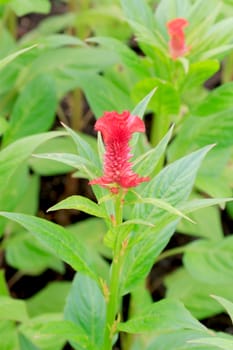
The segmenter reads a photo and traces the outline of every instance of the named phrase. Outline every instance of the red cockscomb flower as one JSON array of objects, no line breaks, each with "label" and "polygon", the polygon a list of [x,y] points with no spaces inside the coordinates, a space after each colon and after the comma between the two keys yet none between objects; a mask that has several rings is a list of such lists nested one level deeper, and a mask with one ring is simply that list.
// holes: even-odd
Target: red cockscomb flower
[{"label": "red cockscomb flower", "polygon": [[109,187],[113,193],[118,193],[119,188],[127,189],[138,185],[142,182],[150,180],[148,177],[141,177],[132,171],[132,165],[130,162],[131,156],[129,142],[134,132],[145,132],[145,126],[143,121],[139,117],[131,115],[129,111],[125,111],[121,114],[114,111],[112,112],[105,112],[103,116],[95,123],[95,130],[100,131],[103,137],[106,149],[104,157],[104,173],[102,177],[90,181],[90,185],[98,184],[103,187]]},{"label": "red cockscomb flower", "polygon": [[170,37],[169,45],[169,49],[171,57],[174,59],[184,56],[189,50],[190,49],[187,45],[186,47],[184,29],[189,23],[186,19],[182,18],[177,18],[173,20],[172,20],[167,23],[168,32]]}]

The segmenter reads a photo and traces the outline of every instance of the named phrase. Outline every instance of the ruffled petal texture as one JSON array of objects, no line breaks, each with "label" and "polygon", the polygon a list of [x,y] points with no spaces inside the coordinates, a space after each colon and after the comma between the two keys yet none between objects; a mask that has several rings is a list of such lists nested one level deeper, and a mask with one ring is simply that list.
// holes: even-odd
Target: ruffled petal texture
[{"label": "ruffled petal texture", "polygon": [[169,50],[170,54],[173,59],[176,59],[185,55],[190,49],[186,44],[185,39],[184,28],[188,26],[189,22],[186,19],[182,18],[177,18],[168,22],[167,25],[168,33],[170,37],[169,46]]},{"label": "ruffled petal texture", "polygon": [[132,163],[129,162],[132,157],[131,150],[129,144],[132,134],[136,132],[145,132],[145,126],[143,121],[139,117],[131,115],[129,111],[125,111],[120,114],[114,111],[112,112],[105,112],[103,116],[95,123],[95,130],[100,131],[102,135],[105,144],[104,167],[104,173],[102,177],[90,181],[91,185],[97,184],[103,187],[108,187],[113,193],[117,193],[119,188],[127,189],[131,187],[134,187],[145,181],[149,181],[149,177],[141,177],[132,171]]}]

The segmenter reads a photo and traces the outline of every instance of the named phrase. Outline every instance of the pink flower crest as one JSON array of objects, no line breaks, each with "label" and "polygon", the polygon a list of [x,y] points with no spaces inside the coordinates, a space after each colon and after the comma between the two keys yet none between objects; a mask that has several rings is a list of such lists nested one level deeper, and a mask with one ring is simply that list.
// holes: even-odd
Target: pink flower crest
[{"label": "pink flower crest", "polygon": [[186,19],[182,18],[177,18],[168,22],[167,25],[168,33],[170,37],[169,46],[169,50],[170,54],[173,59],[176,59],[185,55],[191,49],[186,45],[185,38],[184,29],[189,23]]},{"label": "pink flower crest", "polygon": [[131,115],[129,111],[124,111],[120,114],[114,111],[112,112],[105,112],[103,116],[99,119],[97,121],[95,125],[95,130],[100,131],[102,135],[105,144],[104,165],[104,173],[102,177],[91,180],[89,184],[93,185],[97,184],[103,187],[110,188],[111,192],[118,193],[119,188],[127,189],[136,186],[145,181],[149,181],[149,177],[141,177],[132,171],[132,164],[130,160],[132,157],[131,151],[129,143],[133,133],[138,132],[145,132],[145,126],[143,121],[137,116]]}]

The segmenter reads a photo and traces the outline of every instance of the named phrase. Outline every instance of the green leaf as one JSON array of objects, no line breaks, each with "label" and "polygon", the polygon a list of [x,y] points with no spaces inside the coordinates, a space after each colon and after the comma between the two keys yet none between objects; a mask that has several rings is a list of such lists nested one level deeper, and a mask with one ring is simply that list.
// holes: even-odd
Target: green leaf
[{"label": "green leaf", "polygon": [[[40,349],[57,350],[62,350],[65,344],[66,338],[63,334],[59,335],[55,330],[60,328],[57,324],[65,322],[62,319],[62,314],[44,314],[34,318],[31,318],[23,323],[18,327],[19,332],[22,334]],[[77,336],[80,334],[76,328]]]},{"label": "green leaf", "polygon": [[136,173],[149,175],[153,174],[159,161],[166,149],[168,143],[171,137],[173,129],[173,127],[171,127],[167,134],[166,134],[156,147],[153,148],[143,154],[135,159],[133,163],[134,168]]},{"label": "green leaf", "polygon": [[[132,102],[129,95],[129,92],[124,90],[120,87],[113,81],[106,76],[95,75],[91,74],[87,74],[80,76],[77,83],[84,91],[89,104],[96,117],[97,118],[101,117],[105,111],[114,110],[118,112],[122,112],[122,110],[131,110],[133,106]],[[75,73],[71,72],[71,76]]]},{"label": "green leaf", "polygon": [[46,48],[58,48],[64,46],[81,46],[85,47],[85,43],[81,40],[76,37],[70,35],[62,34],[54,34],[44,37],[40,37],[37,41],[37,42],[39,45],[39,47]]},{"label": "green leaf", "polygon": [[64,135],[64,132],[48,132],[50,133],[45,133],[26,137],[22,139],[16,141],[7,147],[3,149],[0,153],[0,166],[1,170],[0,181],[0,188],[3,189],[7,186],[7,182],[13,174],[18,166],[27,159],[38,146],[44,142],[45,142],[52,138]]},{"label": "green leaf", "polygon": [[78,169],[82,176],[86,178],[91,179],[95,177],[99,174],[98,171],[94,165],[93,167],[93,163],[92,163],[85,158],[69,153],[43,153],[41,154],[34,154],[34,157],[39,159],[50,160],[63,163],[73,168],[74,168]]},{"label": "green leaf", "polygon": [[19,56],[32,49],[36,47],[38,45],[34,44],[36,45],[33,45],[29,47],[19,50],[16,52],[15,52],[0,60],[0,70],[4,68],[7,65],[14,60]]},{"label": "green leaf", "polygon": [[186,74],[183,83],[182,81],[181,87],[183,91],[186,91],[193,88],[197,86],[201,86],[206,80],[212,76],[218,71],[220,66],[219,61],[215,60],[207,60],[205,61],[197,62],[190,64],[190,65],[187,76]]},{"label": "green leaf", "polygon": [[232,280],[233,276],[233,237],[230,236],[225,238],[221,241],[213,242],[203,240],[195,242],[191,245],[189,250],[185,253],[183,261],[185,266],[191,275],[196,279],[201,281],[205,283],[214,284],[218,281],[218,283],[227,284]]},{"label": "green leaf", "polygon": [[[24,163],[31,154],[39,145],[48,140],[60,136],[64,134],[61,132],[52,132],[48,133],[40,134],[23,138],[14,142],[0,152],[0,166],[1,170],[0,177],[0,187],[1,191],[0,204],[0,208],[6,210],[13,211],[16,205],[17,205],[18,201],[25,193],[26,188],[28,180],[26,165],[22,163]],[[3,226],[4,222],[1,220],[0,227],[1,225],[0,233],[0,237],[3,233]]]},{"label": "green leaf", "polygon": [[[195,208],[195,212],[190,212],[189,216],[195,223],[195,225],[186,221],[182,220],[179,224],[177,229],[179,233],[187,234],[193,236],[201,237],[206,238],[217,241],[222,239],[224,235],[222,228],[220,213],[219,208],[215,207],[204,207],[204,208],[197,210]],[[187,202],[187,212],[189,209],[192,210],[192,203],[196,201]],[[181,206],[181,209],[186,207],[185,203],[184,206]],[[181,211],[185,213],[186,211],[183,210]],[[190,207],[188,206],[190,202]],[[208,216],[208,220],[206,219]]]},{"label": "green leaf", "polygon": [[152,32],[154,28],[155,30],[155,19],[154,19],[152,11],[145,1],[138,2],[137,0],[129,0],[127,1],[121,0],[121,5],[126,16],[129,20],[137,22],[146,25],[148,29],[150,29]]},{"label": "green leaf", "polygon": [[111,250],[104,246],[103,241],[104,235],[107,230],[104,220],[92,217],[78,222],[67,227],[68,230],[74,235],[78,237],[78,239],[82,241],[84,245],[88,247],[89,254],[92,258],[93,264],[95,265],[95,269],[99,277],[103,278],[104,280],[108,280],[109,276],[109,265],[103,257],[110,259],[112,258]]},{"label": "green leaf", "polygon": [[191,111],[191,116],[187,118],[179,131],[179,135],[172,144],[171,149],[173,155],[178,156],[185,154],[189,150],[195,147],[202,146],[213,143],[217,143],[218,148],[225,148],[231,146],[233,142],[232,134],[233,130],[233,121],[232,117],[233,107],[233,83],[226,83],[212,92],[201,102],[199,106]]},{"label": "green leaf", "polygon": [[233,302],[231,302],[228,300],[222,297],[214,295],[211,296],[216,300],[222,305],[229,315],[232,321],[233,324]]},{"label": "green leaf", "polygon": [[50,2],[47,0],[38,0],[35,2],[30,1],[32,0],[11,0],[10,3],[10,5],[17,15],[18,16],[20,17],[26,14],[31,13],[33,12],[46,14],[49,13],[51,6]]},{"label": "green leaf", "polygon": [[[136,106],[131,113],[133,115],[139,116],[142,120],[150,101],[156,91],[156,90],[154,87],[153,90],[148,93]],[[144,136],[143,134],[140,135],[137,133],[138,134],[134,134],[131,142],[132,146],[133,147],[134,147],[140,143],[138,142],[146,138]]]},{"label": "green leaf", "polygon": [[7,296],[0,296],[0,320],[5,320],[22,321],[20,322],[27,320],[28,317],[25,302],[21,300],[17,300]]},{"label": "green leaf", "polygon": [[156,94],[152,97],[150,102],[148,106],[154,111],[160,115],[170,115],[177,114],[179,110],[180,105],[180,101],[179,96],[177,92],[172,84],[166,81],[156,78],[147,78],[142,80],[137,83],[133,89],[132,93],[134,100],[138,100],[142,98],[146,93],[156,87]]},{"label": "green leaf", "polygon": [[[200,166],[201,162],[207,153],[213,146],[208,146],[178,160],[164,168],[158,175],[144,186],[143,192],[143,196],[151,198],[162,199],[167,202],[171,205],[176,207],[182,203],[187,199],[191,192],[192,187],[194,183],[197,171]],[[155,210],[151,210],[151,206],[147,208],[148,218],[155,215]],[[142,215],[145,219],[145,210]]]},{"label": "green leaf", "polygon": [[175,350],[188,350],[192,349],[199,350],[219,350],[219,347],[215,346],[210,347],[194,345],[193,347],[190,343],[187,342],[190,340],[198,339],[206,337],[206,333],[204,332],[199,332],[192,330],[179,330],[168,334],[163,334],[155,337],[155,339],[151,341],[148,347],[146,347],[146,350],[153,350],[157,349],[162,350],[166,350],[170,349]]},{"label": "green leaf", "polygon": [[126,66],[127,70],[128,71],[132,71],[132,76],[133,74],[132,80],[134,77],[136,81],[140,78],[144,78],[149,72],[143,59],[138,55],[124,43],[114,38],[106,37],[92,37],[85,40],[89,43],[96,43],[110,50],[113,50],[118,53],[122,61],[122,64]]},{"label": "green leaf", "polygon": [[17,335],[16,331],[16,327],[13,321],[0,321],[0,346],[1,350],[12,350],[17,349],[18,343]]},{"label": "green leaf", "polygon": [[161,209],[163,209],[168,212],[177,216],[179,216],[186,219],[187,220],[193,223],[194,223],[191,219],[177,209],[175,208],[167,202],[156,198],[142,198],[141,196],[141,202],[146,204],[150,204]]},{"label": "green leaf", "polygon": [[145,309],[141,316],[135,317],[126,322],[118,324],[118,330],[129,333],[140,333],[153,331],[158,335],[160,334],[172,332],[176,330],[185,329],[190,329],[200,331],[204,331],[206,328],[194,318],[188,310],[184,307],[182,303],[171,299],[167,299],[155,303],[151,305]]},{"label": "green leaf", "polygon": [[[15,168],[15,174],[9,178],[5,182],[7,183],[7,187],[3,187],[1,191],[0,202],[0,209],[8,211],[14,211],[16,207],[21,201],[30,186],[30,177],[28,174],[28,170],[27,165],[25,163]],[[4,227],[6,220],[0,217],[0,227],[1,225],[0,233],[4,233]],[[32,203],[32,209],[34,204]],[[33,189],[32,194],[33,196]],[[1,176],[0,179],[1,182]]]},{"label": "green leaf", "polygon": [[187,18],[188,13],[190,10],[190,1],[188,0],[161,0],[159,4],[156,9],[155,18],[156,18],[156,22],[163,34],[167,36],[166,29],[166,24],[169,20],[180,17]]},{"label": "green leaf", "polygon": [[132,116],[133,115],[139,116],[142,119],[150,101],[156,91],[156,89],[154,86],[153,89],[141,100],[133,110],[132,112]]},{"label": "green leaf", "polygon": [[0,270],[0,296],[7,296],[9,295],[8,288],[5,278],[5,272],[4,270]]},{"label": "green leaf", "polygon": [[75,13],[67,12],[62,14],[50,16],[42,19],[44,20],[39,22],[35,29],[30,30],[29,32],[25,33],[22,39],[25,42],[29,42],[33,40],[37,42],[44,38],[46,38],[53,34],[57,35],[57,33],[63,33],[68,28],[66,27],[73,26],[75,23],[76,17]]},{"label": "green leaf", "polygon": [[0,117],[0,135],[3,135],[7,129],[9,125],[8,121],[4,118],[2,117]]},{"label": "green leaf", "polygon": [[88,277],[81,274],[77,274],[74,279],[72,287],[70,293],[68,297],[67,302],[65,309],[65,319],[70,320],[83,330],[88,337],[90,345],[88,348],[89,350],[100,349],[103,344],[103,338],[104,334],[103,330],[105,326],[105,301],[103,296],[100,290],[95,281],[94,281]]},{"label": "green leaf", "polygon": [[107,231],[107,227],[104,221],[104,220],[92,217],[78,222],[74,224],[68,226],[67,228],[72,234],[77,235],[79,239],[83,241],[89,248],[93,247],[95,251],[96,251],[100,254],[109,258],[111,258],[111,256],[110,252],[103,244],[103,239],[104,235]]},{"label": "green leaf", "polygon": [[[130,238],[130,242],[133,248],[127,251],[125,255],[124,264],[121,277],[121,293],[123,294],[132,290],[138,284],[140,280],[146,277],[154,263],[156,258],[167,244],[173,233],[178,222],[173,214],[168,213],[162,209],[157,208],[149,204],[140,203],[140,205],[136,204],[130,214],[130,218],[135,218],[150,222],[155,225],[154,228],[150,228],[134,227],[134,230]],[[142,188],[142,196],[152,198],[161,199],[167,202],[176,208],[187,200],[192,188],[198,168],[202,160],[211,147],[206,147],[183,158],[167,166],[152,180]]]},{"label": "green leaf", "polygon": [[52,254],[39,242],[31,235],[27,232],[18,232],[14,235],[12,235],[5,241],[4,245],[6,256],[6,261],[10,266],[20,270],[24,273],[31,275],[36,275],[40,274],[49,268],[53,269],[58,272],[64,273],[64,266],[62,262],[56,257]]},{"label": "green leaf", "polygon": [[71,286],[71,283],[66,281],[56,281],[50,283],[44,288],[27,300],[26,303],[29,315],[32,317],[38,316],[44,313],[57,313],[61,312],[64,308],[65,302]]},{"label": "green leaf", "polygon": [[[224,337],[216,336],[211,336],[213,337],[208,337],[194,340],[190,340],[189,343],[198,344],[205,344],[213,346],[217,346],[220,349],[224,350],[228,350],[233,349],[233,341],[232,336],[229,336],[229,340]],[[211,348],[212,350],[212,347]]]},{"label": "green leaf", "polygon": [[34,345],[33,344],[33,343],[22,334],[19,333],[18,338],[19,336],[19,340],[20,350],[40,350],[39,348]]},{"label": "green leaf", "polygon": [[46,131],[52,126],[54,120],[56,105],[57,103],[54,83],[48,76],[40,76],[28,83],[18,98],[14,106],[10,120],[9,127],[4,136],[4,145],[8,144],[17,139],[30,135]]},{"label": "green leaf", "polygon": [[69,166],[56,161],[47,160],[35,158],[42,153],[47,153],[45,154],[56,152],[70,154],[75,154],[76,150],[75,146],[73,142],[69,136],[61,138],[53,139],[43,144],[37,148],[36,152],[34,152],[34,157],[30,158],[29,162],[30,166],[33,170],[35,172],[40,175],[44,176],[48,176],[62,174],[67,173],[73,169],[73,168]]},{"label": "green leaf", "polygon": [[225,206],[225,203],[233,200],[233,198],[206,198],[204,199],[198,199],[190,201],[182,205],[181,205],[180,209],[184,211],[186,213],[190,213],[196,210],[205,208],[211,206],[216,205],[220,205],[223,210]]},{"label": "green leaf", "polygon": [[77,148],[78,154],[82,157],[94,163],[95,164],[99,164],[98,161],[97,152],[92,148],[91,144],[84,139],[83,135],[76,132],[64,124],[62,122],[62,124],[66,130],[73,140]]},{"label": "green leaf", "polygon": [[[41,74],[48,74],[55,73],[54,77],[59,80],[58,69],[62,74],[62,82],[65,83],[64,74],[66,78],[70,77],[75,84],[73,87],[78,85],[80,78],[85,82],[85,76],[89,79],[88,73],[96,73],[119,62],[119,58],[117,54],[106,49],[95,47],[63,47],[44,51],[32,61],[30,65],[23,70],[20,77],[27,79],[30,77],[30,80]],[[73,76],[75,72],[76,76]]]},{"label": "green leaf", "polygon": [[86,249],[80,241],[69,233],[66,229],[58,225],[40,218],[35,217],[23,214],[0,212],[0,215],[17,222],[34,235],[38,239],[44,244],[57,256],[69,264],[76,270],[83,272],[93,277],[94,279],[97,278],[94,272],[95,270],[92,265]]},{"label": "green leaf", "polygon": [[185,268],[180,268],[166,276],[165,281],[166,293],[166,297],[170,298],[174,298],[180,300],[185,306],[196,318],[201,319],[208,318],[223,312],[223,308],[220,304],[215,302],[210,296],[211,294],[216,293],[232,301],[233,301],[232,290],[233,284],[231,279],[228,284],[221,284],[216,280],[214,284],[210,284],[196,279],[191,276]]},{"label": "green leaf", "polygon": [[82,211],[94,216],[102,218],[106,218],[106,214],[102,207],[89,199],[82,196],[77,195],[73,195],[65,199],[52,207],[48,209],[48,211],[52,211],[62,209],[73,209]]},{"label": "green leaf", "polygon": [[[233,108],[233,104],[232,100],[233,94],[232,89],[233,91],[233,83],[227,83],[212,91],[207,97],[198,107],[194,109],[193,113],[195,116],[199,118],[209,117],[210,115],[215,116],[222,113],[223,111],[230,113],[230,112]],[[201,121],[200,119],[198,120]]]},{"label": "green leaf", "polygon": [[[222,226],[220,216],[219,208],[213,207],[208,206],[219,204],[223,210],[225,206],[225,202],[232,201],[232,198],[214,198],[212,199],[194,199],[183,204],[179,208],[182,212],[187,214],[191,213],[189,216],[193,219],[196,224],[192,225],[188,223],[183,221],[179,224],[178,231],[185,234],[189,234],[200,237],[204,237],[208,238],[212,240],[221,240],[224,235],[222,230]],[[208,217],[208,220],[205,219]]]},{"label": "green leaf", "polygon": [[42,325],[39,330],[39,334],[40,342],[44,341],[46,344],[46,339],[50,337],[53,341],[55,346],[56,344],[56,338],[63,342],[68,341],[74,342],[83,347],[86,349],[88,345],[88,338],[84,331],[83,332],[82,328],[71,322],[64,320],[61,320],[57,321],[51,321]]}]

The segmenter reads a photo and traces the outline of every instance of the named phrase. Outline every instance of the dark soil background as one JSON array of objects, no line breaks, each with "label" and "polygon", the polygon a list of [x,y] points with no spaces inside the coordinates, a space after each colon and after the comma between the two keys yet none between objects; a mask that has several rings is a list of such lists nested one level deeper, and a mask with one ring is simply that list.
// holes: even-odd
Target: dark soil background
[{"label": "dark soil background", "polygon": [[[71,174],[53,177],[41,177],[40,207],[38,215],[52,221],[64,226],[85,219],[88,215],[81,213],[77,215],[75,211],[60,211],[50,214],[45,213],[48,208],[67,196],[74,194],[79,194],[93,199],[93,195],[86,180],[72,178]],[[2,256],[3,262],[3,266],[6,271],[6,276],[12,296],[17,298],[26,299],[30,297],[46,286],[50,281],[72,280],[75,272],[68,266],[66,266],[66,273],[62,275],[52,270],[48,270],[39,276],[22,276],[15,270],[7,265]],[[165,259],[156,264],[152,269],[147,281],[147,286],[151,293],[154,301],[159,300],[165,296],[165,287],[163,283],[164,276],[171,272],[182,265],[181,255],[177,255],[170,258]],[[233,328],[229,317],[225,314],[219,314],[219,315],[203,320],[202,323],[211,328],[217,331],[221,331],[233,334]],[[47,16],[34,14],[18,18],[18,37],[20,38],[29,31],[35,28]],[[85,110],[84,116],[88,114],[88,119],[83,121],[83,131],[89,134],[93,134],[93,130],[94,118],[89,110],[84,97],[83,102]],[[171,240],[167,248],[171,248],[181,246],[187,244],[193,238],[177,233],[176,233]],[[59,1],[51,1],[52,5],[52,10],[49,16],[54,15],[62,14],[68,10],[67,5]],[[221,84],[221,73],[219,72],[205,84],[207,88],[212,89]],[[222,216],[225,233],[229,234],[232,224],[226,212],[223,212]],[[65,100],[60,104],[69,121],[69,103]],[[125,296],[123,308],[126,316],[130,296]],[[151,117],[149,114],[146,118],[147,129],[149,130]],[[73,349],[67,344],[63,350]],[[119,345],[116,345],[115,350],[120,349]],[[134,46],[133,48],[137,52],[138,48]]]}]

